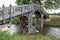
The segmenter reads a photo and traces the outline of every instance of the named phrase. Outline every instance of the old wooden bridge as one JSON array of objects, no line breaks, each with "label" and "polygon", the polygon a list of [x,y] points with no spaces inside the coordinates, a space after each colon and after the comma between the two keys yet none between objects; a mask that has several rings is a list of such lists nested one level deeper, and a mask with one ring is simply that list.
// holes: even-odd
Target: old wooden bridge
[{"label": "old wooden bridge", "polygon": [[[20,18],[20,22],[21,26],[23,26],[24,27],[28,25],[29,29],[32,27],[32,14],[36,13],[35,14],[36,18],[36,24],[39,25],[41,26],[39,27],[43,27],[44,20],[47,18],[48,18],[48,14],[46,13],[44,9],[41,8],[41,5],[37,4],[30,4],[24,5],[12,6],[11,3],[9,7],[5,7],[4,4],[0,9],[0,24],[4,25],[2,24],[6,23],[6,20],[9,20],[9,23],[13,22],[11,20],[14,18],[19,17]],[[27,25],[26,24],[27,22]],[[25,24],[25,25],[24,26],[24,24]]]}]

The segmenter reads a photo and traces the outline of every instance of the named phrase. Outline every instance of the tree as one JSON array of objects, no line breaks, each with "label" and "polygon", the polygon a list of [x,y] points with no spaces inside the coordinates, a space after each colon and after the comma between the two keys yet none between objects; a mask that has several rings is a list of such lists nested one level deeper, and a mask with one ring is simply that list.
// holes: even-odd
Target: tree
[{"label": "tree", "polygon": [[16,0],[17,5],[24,4],[29,4],[29,0]]},{"label": "tree", "polygon": [[45,8],[50,9],[56,9],[60,7],[60,0],[46,0],[46,2],[44,2],[45,6]]},{"label": "tree", "polygon": [[[18,5],[23,4],[29,4],[30,0],[16,0],[16,2]],[[40,0],[32,0],[33,3],[41,4]]]},{"label": "tree", "polygon": [[54,0],[55,4],[55,7],[56,9],[60,7],[60,0]]},{"label": "tree", "polygon": [[[47,0],[44,2],[44,6],[46,9],[56,9],[60,7],[60,0]],[[16,0],[16,2],[19,6],[20,4],[29,4],[30,0]],[[42,5],[42,3],[41,2],[42,0],[32,0],[32,2],[38,4]],[[44,0],[43,1],[44,1]]]},{"label": "tree", "polygon": [[46,9],[50,9],[54,7],[53,6],[55,3],[51,0],[46,0],[48,1],[44,2],[45,6]]}]

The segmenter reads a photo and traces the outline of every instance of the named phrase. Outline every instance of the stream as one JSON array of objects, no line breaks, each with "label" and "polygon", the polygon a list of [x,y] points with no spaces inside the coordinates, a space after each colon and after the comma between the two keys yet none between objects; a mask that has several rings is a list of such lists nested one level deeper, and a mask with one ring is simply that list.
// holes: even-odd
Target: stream
[{"label": "stream", "polygon": [[[59,38],[60,38],[60,28],[58,27],[44,27],[42,30],[42,34],[45,35],[46,35],[46,34],[51,36],[55,36]],[[19,31],[19,27],[16,26],[18,25],[11,24],[11,28],[10,26],[11,30],[9,31],[12,36],[13,34],[18,32]],[[0,28],[4,28],[9,26],[9,24],[3,24],[5,25],[0,25]]]}]

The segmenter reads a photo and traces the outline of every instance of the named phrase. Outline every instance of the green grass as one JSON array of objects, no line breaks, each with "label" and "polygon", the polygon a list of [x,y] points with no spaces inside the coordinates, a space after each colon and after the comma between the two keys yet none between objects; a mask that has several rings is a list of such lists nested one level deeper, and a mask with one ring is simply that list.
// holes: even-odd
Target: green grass
[{"label": "green grass", "polygon": [[49,15],[49,17],[60,17],[60,15]]},{"label": "green grass", "polygon": [[51,15],[49,16],[51,20],[52,21],[46,22],[45,22],[44,26],[56,27],[60,27],[60,16],[58,15]]},{"label": "green grass", "polygon": [[59,40],[59,39],[55,37],[51,37],[47,35],[42,35],[40,34],[36,35],[32,35],[24,34],[20,34],[18,33],[11,36],[7,34],[3,33],[0,33],[0,40]]}]

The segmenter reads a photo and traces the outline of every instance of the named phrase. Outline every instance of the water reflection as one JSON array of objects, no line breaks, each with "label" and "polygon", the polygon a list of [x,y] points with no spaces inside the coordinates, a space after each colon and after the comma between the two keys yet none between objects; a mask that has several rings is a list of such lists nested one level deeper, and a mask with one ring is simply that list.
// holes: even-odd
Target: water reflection
[{"label": "water reflection", "polygon": [[45,34],[52,36],[56,36],[56,37],[60,38],[60,28],[56,27],[47,27],[43,28],[43,29],[42,33]]},{"label": "water reflection", "polygon": [[[58,27],[45,27],[43,28],[41,33],[44,35],[46,35],[46,34],[51,36],[55,36],[59,38],[60,38],[60,28]],[[19,31],[19,27],[15,26],[17,25],[11,24],[11,25],[10,29],[11,27],[10,33],[11,35],[18,32]],[[4,25],[0,25],[0,28],[3,28],[7,29],[4,27],[8,27],[9,25],[10,24],[6,24]],[[35,29],[32,31],[33,32]]]}]

